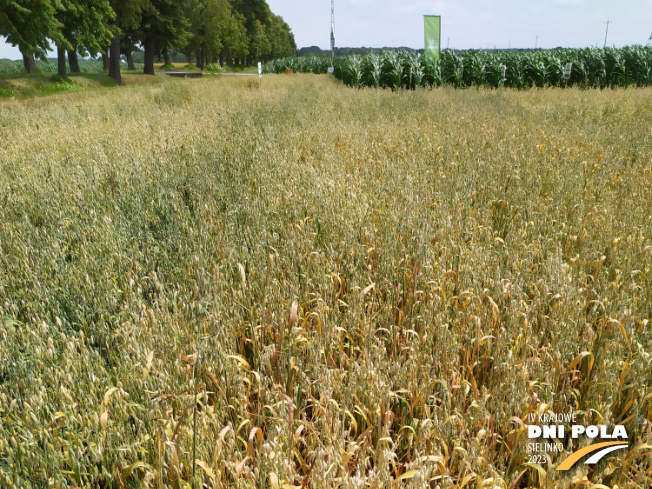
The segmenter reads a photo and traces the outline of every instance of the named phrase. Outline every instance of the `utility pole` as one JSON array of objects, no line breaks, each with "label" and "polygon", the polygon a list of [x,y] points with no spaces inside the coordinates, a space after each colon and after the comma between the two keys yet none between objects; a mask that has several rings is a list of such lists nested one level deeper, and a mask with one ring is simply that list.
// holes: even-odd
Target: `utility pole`
[{"label": "utility pole", "polygon": [[535,50],[537,49],[538,45],[538,34],[535,39]]},{"label": "utility pole", "polygon": [[450,37],[448,37],[447,40],[447,49],[449,49],[450,43]]},{"label": "utility pole", "polygon": [[608,19],[606,22],[606,30],[604,44],[603,49],[607,48],[606,47],[608,31],[609,24],[612,23],[609,19],[609,16]]}]

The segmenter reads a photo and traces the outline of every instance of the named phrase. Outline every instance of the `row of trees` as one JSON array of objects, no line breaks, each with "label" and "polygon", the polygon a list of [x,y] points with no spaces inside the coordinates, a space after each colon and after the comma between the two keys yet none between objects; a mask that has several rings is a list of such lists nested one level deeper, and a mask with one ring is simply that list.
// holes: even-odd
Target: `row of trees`
[{"label": "row of trees", "polygon": [[[334,47],[334,55],[337,56],[365,55],[373,53],[391,52],[423,52],[423,49],[415,49],[408,47],[388,47],[376,48],[366,47]],[[318,56],[323,55],[330,56],[331,52],[330,49],[323,50],[317,46],[310,46],[308,47],[303,47],[297,51],[297,56]]]},{"label": "row of trees", "polygon": [[272,13],[265,0],[0,0],[0,35],[22,52],[26,72],[36,72],[35,57],[44,59],[52,44],[56,47],[59,75],[66,76],[66,53],[72,72],[78,71],[77,55],[94,56],[101,54],[111,77],[121,84],[120,59],[123,54],[133,70],[132,53],[140,47],[144,50],[144,73],[154,75],[154,61],[156,57],[166,58],[171,51],[183,52],[190,59],[195,59],[201,69],[208,62],[224,64],[228,59],[236,59],[247,64],[257,60],[267,60],[295,55],[296,45],[290,27],[278,16]]}]

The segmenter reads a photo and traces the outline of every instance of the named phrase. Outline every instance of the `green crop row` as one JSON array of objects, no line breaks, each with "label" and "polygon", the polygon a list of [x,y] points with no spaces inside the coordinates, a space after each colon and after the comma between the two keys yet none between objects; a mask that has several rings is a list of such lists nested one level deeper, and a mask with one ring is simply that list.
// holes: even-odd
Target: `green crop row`
[{"label": "green crop row", "polygon": [[[415,52],[389,52],[331,59],[327,57],[297,58],[280,59],[266,64],[265,69],[267,73],[280,73],[289,68],[296,72],[326,73],[329,66],[333,65],[335,77],[351,86],[362,87],[366,86],[393,89],[449,85],[459,87],[485,86],[521,88],[551,86],[578,86],[588,88],[602,88],[620,86],[652,86],[652,47],[627,47],[600,49],[564,49],[528,52],[493,52],[472,50],[461,52],[445,50],[438,61],[426,58]],[[570,62],[570,77],[566,78],[563,73]]]},{"label": "green crop row", "polygon": [[[283,73],[288,69],[295,72],[321,74],[327,73],[330,66],[332,58],[323,56],[315,57],[290,57],[273,60],[265,64],[263,71],[266,73]],[[339,64],[348,58],[335,58],[335,62]]]}]

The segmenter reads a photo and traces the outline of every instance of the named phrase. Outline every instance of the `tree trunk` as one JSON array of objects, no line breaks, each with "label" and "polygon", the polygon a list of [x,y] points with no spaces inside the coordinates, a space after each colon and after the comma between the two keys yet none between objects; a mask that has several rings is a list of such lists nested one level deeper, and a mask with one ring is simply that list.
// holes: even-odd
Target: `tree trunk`
[{"label": "tree trunk", "polygon": [[67,74],[66,59],[66,51],[64,48],[57,46],[58,71],[58,76],[65,78]]},{"label": "tree trunk", "polygon": [[113,79],[118,85],[122,84],[121,74],[120,59],[120,36],[117,30],[111,42],[110,50],[109,63],[109,77]]},{"label": "tree trunk", "polygon": [[133,59],[132,51],[130,50],[125,53],[127,60],[128,70],[133,71],[135,70],[135,67]]},{"label": "tree trunk", "polygon": [[221,67],[223,67],[225,62],[225,58],[223,53],[220,53],[220,57],[219,62]]},{"label": "tree trunk", "polygon": [[101,54],[103,65],[103,69],[104,71],[108,71],[109,69],[109,60],[108,53],[106,52],[102,52]]},{"label": "tree trunk", "polygon": [[70,67],[70,71],[73,73],[80,73],[80,67],[79,67],[77,51],[75,49],[68,51],[68,59]]},{"label": "tree trunk", "polygon": [[164,51],[164,64],[170,64],[170,59],[169,52],[168,48],[165,48]]},{"label": "tree trunk", "polygon": [[144,40],[144,74],[153,75],[155,74],[154,69],[154,60],[156,43],[154,37]]},{"label": "tree trunk", "polygon": [[196,52],[197,66],[200,70],[203,70],[204,68],[202,61],[203,61],[201,53],[201,49]]},{"label": "tree trunk", "polygon": [[38,73],[35,62],[34,54],[28,50],[21,51],[23,57],[24,67],[26,72],[30,74]]}]

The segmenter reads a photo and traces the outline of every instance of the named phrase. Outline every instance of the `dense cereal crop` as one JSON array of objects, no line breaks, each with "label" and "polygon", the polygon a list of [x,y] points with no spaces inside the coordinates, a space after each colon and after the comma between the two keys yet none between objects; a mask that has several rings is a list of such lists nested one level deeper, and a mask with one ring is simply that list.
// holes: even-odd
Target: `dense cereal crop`
[{"label": "dense cereal crop", "polygon": [[[242,78],[175,81],[0,104],[0,487],[314,487],[477,487],[643,487],[651,485],[652,358],[652,89],[512,89],[357,90],[318,75],[265,75],[262,85]],[[579,444],[565,438],[562,452],[535,463],[529,458],[525,422],[529,413],[573,411],[582,424],[626,426],[630,445],[593,466],[579,464],[567,473],[554,469]]]}]

